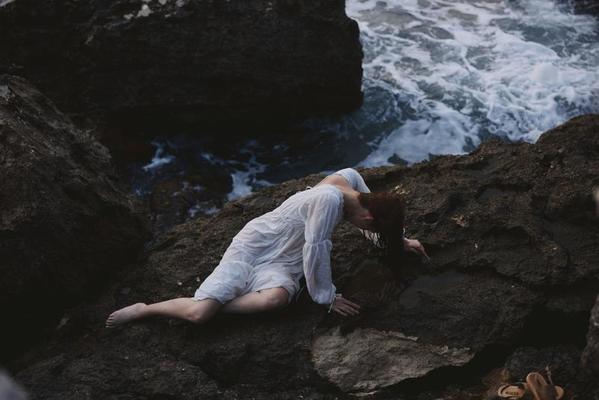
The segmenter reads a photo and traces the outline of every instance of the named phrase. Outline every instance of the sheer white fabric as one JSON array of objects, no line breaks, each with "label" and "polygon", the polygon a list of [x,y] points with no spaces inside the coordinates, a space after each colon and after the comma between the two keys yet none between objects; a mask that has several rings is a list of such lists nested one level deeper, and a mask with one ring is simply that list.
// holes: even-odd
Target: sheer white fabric
[{"label": "sheer white fabric", "polygon": [[330,260],[330,254],[332,246],[331,237],[334,228],[343,210],[343,196],[340,204],[338,198],[334,193],[328,192],[316,197],[308,204],[305,222],[305,230],[304,234],[305,242],[303,249],[303,268],[306,279],[306,286],[310,295],[315,302],[321,304],[331,304],[335,298],[336,288],[332,282]]},{"label": "sheer white fabric", "polygon": [[[343,193],[337,186],[330,184],[320,184],[295,193],[273,210],[249,221],[233,239],[215,270],[202,283],[195,293],[193,299],[198,300],[209,298],[216,299],[223,304],[243,294],[274,287],[284,287],[289,293],[289,302],[293,299],[299,290],[301,277],[305,276],[308,293],[316,303],[330,305],[335,297],[336,288],[332,281],[330,254],[332,248],[331,235],[343,216]],[[347,168],[336,172],[347,179],[354,189],[361,191],[370,191],[357,171]],[[367,231],[362,232],[368,237]]]}]

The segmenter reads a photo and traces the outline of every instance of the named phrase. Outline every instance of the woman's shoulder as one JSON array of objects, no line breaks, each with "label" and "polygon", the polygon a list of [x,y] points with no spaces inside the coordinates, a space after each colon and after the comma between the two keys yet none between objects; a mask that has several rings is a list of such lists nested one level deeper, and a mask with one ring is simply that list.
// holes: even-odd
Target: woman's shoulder
[{"label": "woman's shoulder", "polygon": [[351,167],[347,167],[347,168],[340,169],[334,172],[333,174],[342,174],[356,175],[354,174],[360,175],[360,174],[355,168]]},{"label": "woman's shoulder", "polygon": [[301,202],[300,208],[305,217],[310,210],[323,209],[331,209],[342,208],[344,199],[342,190],[338,186],[328,183],[320,183],[302,192],[302,197],[297,199]]},{"label": "woman's shoulder", "polygon": [[316,191],[315,195],[310,203],[315,204],[314,209],[319,209],[327,215],[333,215],[337,217],[335,219],[337,223],[342,218],[344,205],[344,195],[342,189],[335,185],[326,183],[315,186]]},{"label": "woman's shoulder", "polygon": [[330,183],[322,183],[313,187],[311,190],[316,191],[316,196],[322,196],[338,199],[340,198],[343,199],[343,193],[342,189],[338,186],[334,184]]},{"label": "woman's shoulder", "polygon": [[305,215],[312,206],[315,205],[328,208],[333,207],[338,207],[340,203],[342,204],[344,200],[342,191],[338,186],[328,183],[320,183],[313,186],[308,186],[303,190],[297,192],[286,199],[278,208],[279,211],[284,212],[294,212],[299,209],[301,214]]},{"label": "woman's shoulder", "polygon": [[334,172],[330,175],[338,175],[343,177],[349,184],[352,188],[356,189],[361,181],[363,181],[363,177],[361,175],[357,170],[351,167],[347,167],[349,168],[344,168]]}]

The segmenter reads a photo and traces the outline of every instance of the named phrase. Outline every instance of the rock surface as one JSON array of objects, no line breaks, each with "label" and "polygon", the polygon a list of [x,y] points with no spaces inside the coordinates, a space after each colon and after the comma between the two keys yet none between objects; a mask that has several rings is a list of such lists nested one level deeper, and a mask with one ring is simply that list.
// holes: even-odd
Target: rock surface
[{"label": "rock surface", "polygon": [[[488,389],[485,376],[505,364],[516,372],[552,359],[561,360],[554,379],[583,379],[569,365],[584,345],[589,313],[595,300],[599,275],[597,260],[599,229],[590,189],[599,179],[599,115],[576,118],[544,134],[536,144],[507,144],[493,139],[468,156],[442,156],[410,167],[396,166],[361,170],[370,189],[404,192],[408,205],[408,236],[421,239],[433,261],[424,264],[416,257],[407,254],[395,259],[382,259],[372,245],[350,223],[343,221],[334,233],[332,259],[334,281],[342,294],[362,305],[361,315],[349,318],[327,313],[303,294],[298,302],[278,312],[245,316],[219,315],[203,326],[163,319],[145,320],[122,329],[108,330],[103,327],[105,318],[114,308],[138,301],[157,301],[179,296],[189,296],[216,265],[233,236],[249,220],[272,209],[296,191],[317,183],[323,176],[313,175],[264,189],[248,197],[227,204],[218,214],[181,224],[154,239],[138,266],[123,272],[118,281],[98,301],[71,309],[67,321],[43,349],[33,349],[11,366],[35,398],[51,399],[168,398],[188,399],[233,398],[330,398],[375,393],[380,397],[409,399],[480,398]],[[573,385],[579,399],[590,393],[589,385]],[[550,348],[537,353],[520,349],[529,346]]]},{"label": "rock surface", "polygon": [[573,8],[575,12],[592,14],[593,15],[599,15],[599,2],[596,0],[566,0],[569,5]]},{"label": "rock surface", "polygon": [[417,337],[409,337],[397,332],[358,328],[347,334],[342,334],[339,326],[327,333],[317,336],[312,345],[312,360],[318,373],[337,384],[341,390],[347,393],[367,394],[383,387],[399,383],[408,379],[421,377],[441,366],[461,366],[472,360],[474,354],[470,353],[469,348],[452,348],[420,343]]},{"label": "rock surface", "polygon": [[344,1],[268,0],[229,1],[215,0],[50,0],[41,5],[35,0],[17,0],[0,7],[0,71],[17,73],[31,80],[63,110],[108,112],[115,118],[162,133],[173,131],[172,123],[189,124],[211,129],[242,128],[245,133],[251,126],[277,126],[309,116],[351,111],[361,104],[362,53],[357,23],[346,16]]},{"label": "rock surface", "polygon": [[547,376],[547,367],[555,384],[563,387],[570,397],[572,394],[585,390],[584,386],[579,386],[579,377],[580,349],[575,346],[569,345],[560,345],[562,346],[538,347],[534,347],[530,346],[518,348],[513,354],[509,356],[505,364],[506,371],[511,382],[524,382],[527,374],[534,371],[538,371]]},{"label": "rock surface", "polygon": [[3,316],[1,354],[5,356],[59,321],[64,307],[85,299],[98,290],[111,272],[134,260],[148,234],[147,225],[137,212],[131,199],[117,183],[112,171],[108,151],[87,133],[77,130],[67,118],[57,110],[51,102],[23,79],[3,74],[0,78],[0,180],[2,187],[0,198],[0,311]]}]

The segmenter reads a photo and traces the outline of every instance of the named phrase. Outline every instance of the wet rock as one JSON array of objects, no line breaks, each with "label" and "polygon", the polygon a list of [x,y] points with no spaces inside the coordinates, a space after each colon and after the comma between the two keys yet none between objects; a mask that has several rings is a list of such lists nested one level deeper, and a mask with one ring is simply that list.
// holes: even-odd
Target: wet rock
[{"label": "wet rock", "polygon": [[[578,117],[544,134],[536,144],[490,141],[468,156],[443,156],[411,167],[395,166],[360,170],[372,191],[391,190],[404,193],[408,206],[407,236],[420,238],[432,259],[429,264],[408,253],[391,259],[383,257],[347,220],[339,224],[332,238],[333,277],[341,294],[362,305],[361,315],[346,319],[311,302],[305,293],[289,307],[273,313],[250,315],[220,315],[203,326],[160,319],[147,320],[119,330],[105,331],[102,323],[113,309],[138,301],[156,301],[190,295],[214,268],[233,237],[249,220],[274,208],[292,194],[318,182],[323,176],[314,175],[265,188],[245,198],[226,203],[220,213],[179,224],[152,241],[144,255],[144,261],[126,271],[98,301],[68,311],[71,317],[53,339],[14,362],[18,377],[38,397],[48,399],[74,399],[73,387],[86,387],[91,398],[130,397],[159,397],[153,386],[143,380],[140,371],[179,383],[168,387],[172,398],[191,398],[190,390],[201,390],[201,398],[222,397],[285,398],[330,398],[371,393],[390,398],[479,398],[488,388],[476,383],[504,364],[519,348],[535,346],[540,337],[550,351],[519,356],[507,365],[536,368],[543,362],[568,366],[573,345],[577,352],[588,327],[569,323],[568,314],[589,314],[597,295],[599,224],[595,215],[591,188],[599,182],[599,116]],[[549,335],[560,322],[575,334]],[[586,386],[576,386],[573,393],[582,399],[592,395]],[[174,367],[161,369],[160,365],[194,368],[197,374],[182,374]],[[44,368],[45,363],[62,354],[60,368]],[[567,367],[568,374],[582,373]]]},{"label": "wet rock", "polygon": [[247,132],[250,127],[277,127],[312,115],[348,112],[361,104],[361,66],[362,54],[357,23],[346,16],[343,0],[316,2],[301,0],[257,0],[247,1],[193,0],[45,1],[42,7],[36,0],[19,0],[0,6],[0,71],[16,73],[29,79],[54,100],[62,110],[107,113],[121,122],[126,122],[149,133],[173,132],[175,123],[203,128],[202,134],[218,129]]},{"label": "wet rock", "polygon": [[50,101],[23,79],[5,75],[0,77],[0,180],[2,187],[0,194],[0,273],[3,277],[0,284],[0,310],[6,321],[3,325],[2,357],[13,352],[57,323],[65,306],[73,304],[97,292],[110,274],[136,259],[137,253],[148,235],[148,226],[130,198],[118,184],[112,170],[108,151],[89,134],[76,129],[67,117],[60,113]]}]

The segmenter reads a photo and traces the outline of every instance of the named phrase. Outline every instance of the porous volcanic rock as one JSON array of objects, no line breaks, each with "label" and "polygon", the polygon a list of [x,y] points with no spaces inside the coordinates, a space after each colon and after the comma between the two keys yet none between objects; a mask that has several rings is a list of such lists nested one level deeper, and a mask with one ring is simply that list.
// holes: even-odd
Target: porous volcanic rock
[{"label": "porous volcanic rock", "polygon": [[[383,257],[353,225],[343,220],[333,235],[332,265],[334,279],[340,292],[363,306],[359,316],[344,318],[311,302],[304,291],[299,301],[278,312],[250,315],[218,315],[204,326],[164,319],[145,320],[116,330],[104,329],[104,319],[114,309],[137,301],[157,301],[179,296],[189,296],[214,268],[233,237],[248,220],[271,210],[296,191],[317,183],[323,176],[313,175],[262,189],[247,197],[226,204],[219,213],[176,226],[152,241],[138,267],[123,272],[117,282],[96,302],[69,310],[68,320],[49,343],[32,350],[12,365],[17,377],[36,398],[53,399],[102,399],[122,397],[147,398],[330,398],[373,393],[383,397],[409,399],[458,398],[480,398],[487,388],[471,384],[506,363],[506,359],[523,347],[542,345],[553,350],[518,358],[524,360],[567,359],[582,349],[589,315],[597,294],[599,225],[594,213],[591,188],[599,181],[599,116],[578,117],[544,134],[536,144],[487,141],[470,155],[438,157],[411,167],[395,166],[360,170],[372,191],[396,191],[405,194],[408,207],[407,236],[421,239],[433,261],[426,263],[411,254]],[[586,385],[578,386],[578,398],[584,398]],[[579,372],[568,367],[557,371]],[[559,382],[569,377],[553,376]]]},{"label": "porous volcanic rock", "polygon": [[0,71],[16,73],[30,79],[63,110],[71,112],[90,111],[107,112],[121,122],[128,122],[156,133],[174,132],[173,123],[209,129],[247,130],[252,126],[268,127],[284,125],[307,116],[351,111],[361,104],[362,53],[357,23],[346,16],[344,0],[311,1],[303,0],[257,0],[235,1],[211,0],[51,0],[40,3],[35,0],[19,0],[5,3],[0,9]]},{"label": "porous volcanic rock", "polygon": [[1,348],[3,356],[14,351],[31,337],[36,337],[49,326],[54,327],[61,315],[62,309],[96,293],[110,273],[135,260],[141,246],[148,237],[148,225],[131,199],[116,182],[107,149],[98,143],[90,134],[76,129],[68,118],[59,112],[49,100],[22,78],[2,75],[0,81],[0,202],[0,312],[5,318]]}]

